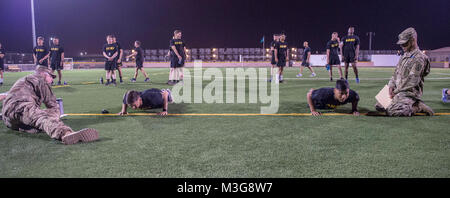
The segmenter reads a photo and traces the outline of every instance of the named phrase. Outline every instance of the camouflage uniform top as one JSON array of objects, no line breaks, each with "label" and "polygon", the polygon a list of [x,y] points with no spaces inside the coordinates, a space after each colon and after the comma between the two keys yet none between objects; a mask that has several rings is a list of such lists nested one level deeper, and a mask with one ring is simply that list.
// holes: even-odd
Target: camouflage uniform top
[{"label": "camouflage uniform top", "polygon": [[389,82],[389,87],[394,89],[394,94],[398,94],[418,100],[420,100],[423,92],[424,78],[426,76],[430,73],[430,62],[428,57],[422,52],[418,48],[410,52],[406,52],[401,56],[396,68],[394,74]]},{"label": "camouflage uniform top", "polygon": [[18,80],[12,87],[8,93],[8,95],[3,102],[3,107],[9,106],[11,105],[16,108],[19,106],[28,105],[35,105],[40,107],[43,102],[47,108],[53,113],[59,113],[58,105],[56,101],[56,98],[51,89],[50,84],[46,83],[44,77],[38,74],[30,74]]}]

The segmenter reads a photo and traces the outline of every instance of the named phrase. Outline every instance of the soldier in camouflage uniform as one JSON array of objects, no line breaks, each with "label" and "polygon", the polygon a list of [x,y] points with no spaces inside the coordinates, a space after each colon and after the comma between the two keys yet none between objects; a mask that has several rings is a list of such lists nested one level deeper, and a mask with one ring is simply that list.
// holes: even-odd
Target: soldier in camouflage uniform
[{"label": "soldier in camouflage uniform", "polygon": [[[46,67],[38,66],[34,74],[30,74],[18,80],[9,91],[3,100],[2,115],[2,119],[7,127],[11,129],[32,133],[36,133],[42,131],[46,132],[51,138],[60,140],[65,144],[74,144],[78,142],[90,142],[98,139],[98,132],[94,129],[85,129],[75,132],[69,127],[65,125],[60,119],[59,107],[55,97],[51,89],[51,84],[56,75],[52,74],[51,70]],[[40,109],[42,103],[44,103],[47,109]]]},{"label": "soldier in camouflage uniform", "polygon": [[432,109],[423,103],[421,97],[423,93],[424,79],[430,72],[430,62],[427,56],[422,52],[420,50],[417,44],[417,34],[414,28],[408,28],[398,35],[399,39],[397,44],[401,45],[404,53],[400,58],[394,73],[388,85],[390,96],[392,99],[392,103],[385,110],[380,104],[376,103],[376,109],[379,111],[385,111],[388,116],[410,116],[420,112],[425,113],[428,115],[435,115]]}]

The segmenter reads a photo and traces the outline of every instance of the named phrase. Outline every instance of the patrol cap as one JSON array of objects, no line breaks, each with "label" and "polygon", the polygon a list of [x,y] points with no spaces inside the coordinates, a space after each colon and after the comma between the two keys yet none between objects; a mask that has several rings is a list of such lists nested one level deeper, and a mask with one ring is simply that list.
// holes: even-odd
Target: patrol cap
[{"label": "patrol cap", "polygon": [[52,71],[47,67],[38,65],[36,68],[35,73],[47,73],[51,76],[53,77],[51,78],[56,78],[56,75],[52,73]]},{"label": "patrol cap", "polygon": [[399,39],[397,43],[398,44],[400,45],[403,44],[407,43],[411,38],[417,38],[417,34],[415,29],[411,27],[409,28],[408,28],[398,35],[398,39]]}]

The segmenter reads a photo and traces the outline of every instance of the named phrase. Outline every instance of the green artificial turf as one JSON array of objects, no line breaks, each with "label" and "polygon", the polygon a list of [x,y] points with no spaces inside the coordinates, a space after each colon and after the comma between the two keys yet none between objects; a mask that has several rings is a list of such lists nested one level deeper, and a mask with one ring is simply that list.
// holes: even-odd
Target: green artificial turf
[{"label": "green artificial turf", "polygon": [[[0,123],[0,177],[210,177],[450,177],[450,115],[427,117],[395,118],[362,116],[356,117],[351,115],[314,117],[310,116],[190,116],[182,115],[163,117],[155,116],[67,116],[62,120],[76,131],[86,127],[98,129],[100,135],[100,141],[66,146],[44,134],[28,134],[10,130]],[[56,96],[63,98],[65,113],[99,114],[104,108],[113,113],[119,112],[124,91],[133,89],[167,88],[168,68],[147,69],[152,83],[144,83],[141,74],[136,84],[128,82],[135,70],[124,69],[125,84],[114,87],[106,87],[98,83],[100,77],[105,75],[103,70],[82,70],[64,71],[63,75],[69,86],[53,89]],[[306,100],[306,94],[310,88],[331,87],[335,84],[329,81],[325,68],[316,68],[317,78],[309,78],[309,71],[305,70],[303,79],[294,79],[299,68],[287,68],[285,72],[286,83],[280,84],[280,103],[278,113],[309,113]],[[355,84],[352,70],[350,70],[350,87],[360,94],[359,111],[363,113],[374,110],[375,95],[387,82],[394,68],[360,68],[361,84]],[[450,104],[441,103],[441,89],[450,86],[450,69],[433,69],[425,83],[423,100],[437,112],[450,114]],[[261,107],[268,104],[247,104],[169,104],[169,113],[205,113],[209,114],[228,113],[259,113]],[[5,73],[5,83],[0,89],[1,93],[7,91],[17,79],[29,73]],[[350,112],[351,104],[335,110],[340,113]],[[130,113],[157,112],[161,110],[129,110]],[[337,69],[334,74],[337,80]]]}]

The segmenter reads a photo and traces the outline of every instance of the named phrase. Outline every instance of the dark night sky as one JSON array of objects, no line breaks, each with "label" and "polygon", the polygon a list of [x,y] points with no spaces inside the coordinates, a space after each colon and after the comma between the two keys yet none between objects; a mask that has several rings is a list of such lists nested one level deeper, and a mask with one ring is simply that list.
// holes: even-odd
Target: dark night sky
[{"label": "dark night sky", "polygon": [[[365,33],[371,31],[376,32],[373,49],[399,49],[395,44],[398,33],[410,26],[415,27],[419,35],[419,44],[422,49],[434,49],[450,45],[450,0],[413,0],[403,1],[391,0],[351,1],[347,0],[333,1],[312,0],[308,1],[298,0],[294,1],[242,0],[35,0],[37,35],[48,38],[53,35],[59,36],[69,57],[84,51],[91,53],[100,53],[106,35],[111,33],[116,35],[124,48],[130,48],[134,40],[141,40],[144,48],[167,48],[174,29],[183,29],[183,37],[189,48],[212,47],[261,47],[260,40],[264,34],[268,42],[272,34],[285,30],[290,46],[300,46],[304,40],[308,40],[313,50],[324,50],[327,41],[334,30],[341,35],[345,34],[349,25],[356,26],[356,34],[361,37],[361,49],[368,49],[369,40]],[[0,41],[9,52],[31,52],[32,45],[31,28],[30,0],[0,0]]]}]

